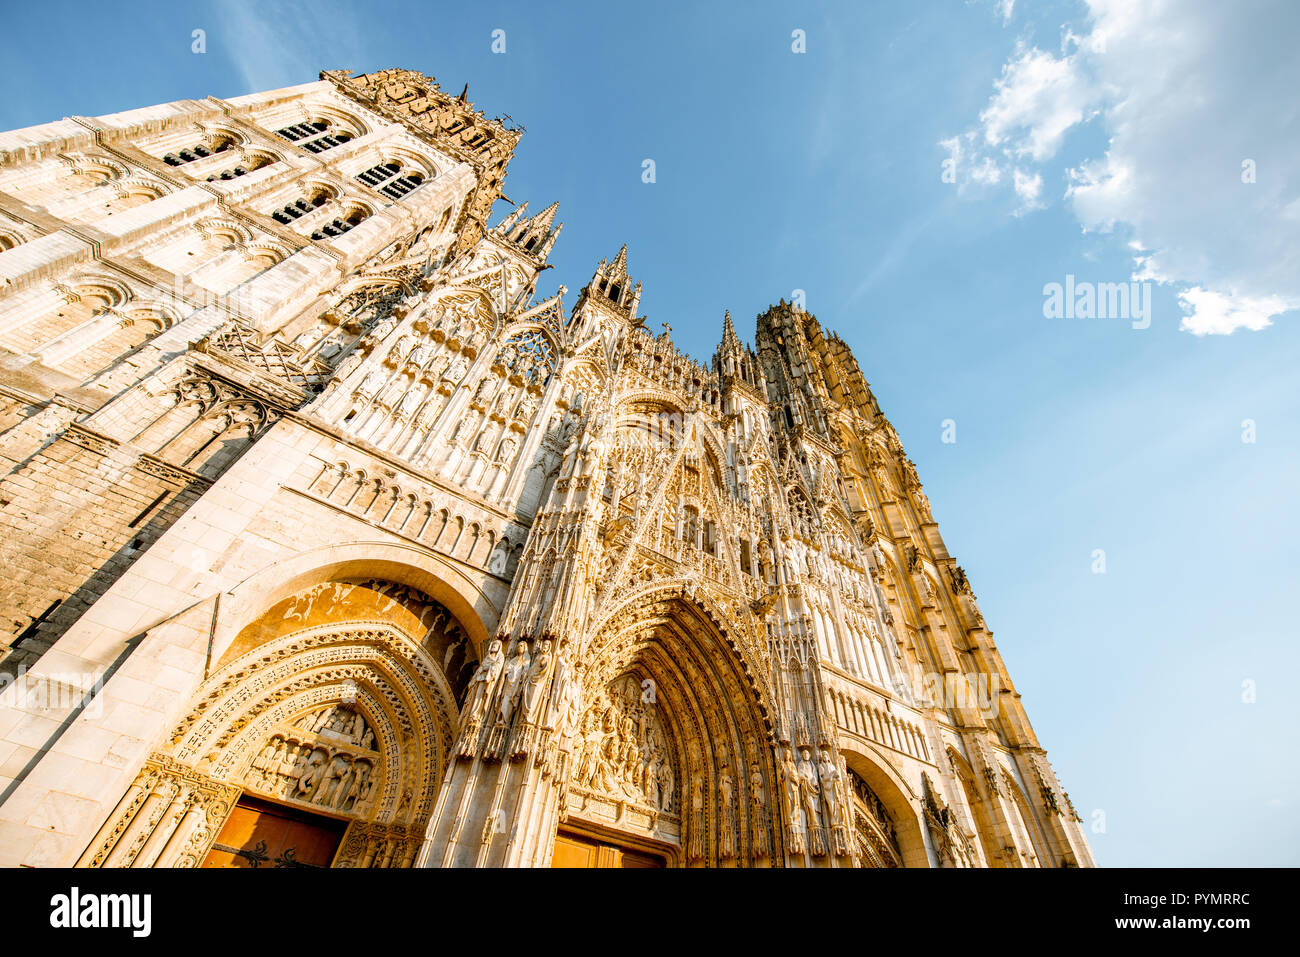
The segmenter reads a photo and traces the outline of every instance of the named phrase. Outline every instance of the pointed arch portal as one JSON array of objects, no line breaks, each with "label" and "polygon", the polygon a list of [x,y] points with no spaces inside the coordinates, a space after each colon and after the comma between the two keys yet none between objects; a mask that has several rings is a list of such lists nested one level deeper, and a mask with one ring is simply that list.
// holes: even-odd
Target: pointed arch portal
[{"label": "pointed arch portal", "polygon": [[133,867],[170,866],[411,866],[418,851],[441,784],[467,683],[478,662],[472,634],[446,606],[412,585],[373,578],[327,578],[280,599],[238,631],[192,700],[189,710],[154,753],[82,857],[82,866]]},{"label": "pointed arch portal", "polygon": [[[574,740],[563,825],[621,841],[622,854],[657,853],[676,866],[764,866],[780,855],[781,829],[771,801],[777,790],[769,724],[762,694],[721,624],[703,606],[671,588],[634,600],[612,615],[580,655],[585,665],[583,712]],[[562,834],[554,860],[571,854],[573,839]]]}]

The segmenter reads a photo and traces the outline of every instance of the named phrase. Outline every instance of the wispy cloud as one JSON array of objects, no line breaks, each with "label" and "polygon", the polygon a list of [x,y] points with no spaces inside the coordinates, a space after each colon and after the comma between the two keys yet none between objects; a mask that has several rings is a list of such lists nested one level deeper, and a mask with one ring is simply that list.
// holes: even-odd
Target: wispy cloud
[{"label": "wispy cloud", "polygon": [[219,35],[209,40],[211,51],[225,53],[239,72],[249,93],[314,81],[321,69],[358,67],[365,59],[366,24],[352,5],[329,2],[298,3],[234,0],[214,6],[221,19]]},{"label": "wispy cloud", "polygon": [[1205,0],[1184,3],[1087,0],[1088,18],[1082,33],[1063,27],[1059,55],[1019,41],[993,85],[977,126],[940,142],[956,163],[959,187],[990,187],[1009,180],[1019,200],[1014,216],[1045,206],[1043,169],[1062,152],[1070,133],[1097,119],[1109,139],[1104,155],[1078,158],[1050,172],[1067,184],[1064,195],[1085,232],[1121,231],[1137,241],[1133,277],[1175,285],[1186,316],[1179,328],[1200,335],[1263,329],[1284,312],[1300,309],[1300,131],[1292,92],[1300,85],[1300,64],[1277,39],[1300,26],[1300,11],[1285,0],[1244,0],[1240,6]]},{"label": "wispy cloud", "polygon": [[912,219],[898,232],[883,256],[877,261],[849,295],[845,305],[850,305],[863,297],[881,280],[889,275],[901,264],[914,244],[921,238],[930,234],[935,224],[950,213],[944,205],[938,205],[925,215]]}]

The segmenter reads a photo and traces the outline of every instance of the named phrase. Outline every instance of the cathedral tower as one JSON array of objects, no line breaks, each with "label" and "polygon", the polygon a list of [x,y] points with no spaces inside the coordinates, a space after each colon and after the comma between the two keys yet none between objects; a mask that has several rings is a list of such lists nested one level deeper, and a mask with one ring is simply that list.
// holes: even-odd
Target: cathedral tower
[{"label": "cathedral tower", "polygon": [[[1037,741],[963,572],[946,550],[917,475],[845,342],[784,300],[758,316],[752,346],[724,314],[720,346],[706,366],[647,328],[627,247],[599,265],[574,298],[544,274],[562,226],[556,205],[488,222],[521,133],[413,71],[388,70],[359,76],[327,71],[314,83],[227,100],[190,101],[0,133],[0,556],[7,571],[0,584],[0,865],[104,867],[279,866],[1091,866],[1079,819]],[[282,822],[279,846],[251,846],[241,839],[264,817]]]}]

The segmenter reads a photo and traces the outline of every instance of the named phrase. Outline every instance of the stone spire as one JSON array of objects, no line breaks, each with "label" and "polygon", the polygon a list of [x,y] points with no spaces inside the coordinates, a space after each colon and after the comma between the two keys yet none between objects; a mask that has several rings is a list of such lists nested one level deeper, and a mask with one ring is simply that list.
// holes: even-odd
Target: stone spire
[{"label": "stone spire", "polygon": [[540,262],[544,263],[563,227],[563,222],[553,226],[559,202],[553,203],[534,217],[524,217],[529,204],[525,201],[493,230],[493,234],[511,244],[526,255]]}]

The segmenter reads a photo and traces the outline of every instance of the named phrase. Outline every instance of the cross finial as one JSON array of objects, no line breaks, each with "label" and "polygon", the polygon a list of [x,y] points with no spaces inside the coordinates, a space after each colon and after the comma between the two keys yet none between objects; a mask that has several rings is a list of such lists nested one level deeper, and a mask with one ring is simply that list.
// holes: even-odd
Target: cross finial
[{"label": "cross finial", "polygon": [[666,321],[662,323],[664,330],[664,336],[668,338],[672,328],[670,324]]}]

